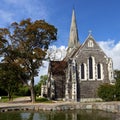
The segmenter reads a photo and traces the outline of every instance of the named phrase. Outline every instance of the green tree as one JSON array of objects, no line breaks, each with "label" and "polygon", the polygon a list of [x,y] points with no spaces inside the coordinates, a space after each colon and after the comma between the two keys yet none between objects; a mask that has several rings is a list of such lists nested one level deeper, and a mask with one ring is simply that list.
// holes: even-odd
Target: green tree
[{"label": "green tree", "polygon": [[[7,63],[14,63],[18,65],[24,71],[25,75],[27,75],[29,81],[30,81],[30,85],[27,84],[29,82],[22,78],[25,78],[19,74],[19,79],[28,85],[31,91],[31,96],[32,102],[35,102],[35,98],[34,83],[34,77],[38,75],[38,70],[39,68],[42,64],[43,59],[45,59],[46,53],[47,50],[49,45],[51,42],[56,40],[57,33],[57,29],[52,25],[49,24],[43,20],[37,20],[33,22],[29,19],[25,19],[27,20],[23,20],[19,23],[15,22],[11,24],[11,26],[7,29],[1,29],[0,31],[0,35],[7,40],[9,44],[3,52],[4,53],[3,58],[4,56],[4,62]],[[7,31],[4,31],[5,30]]]},{"label": "green tree", "polygon": [[46,75],[42,75],[41,77],[40,75],[40,80],[38,84],[36,85],[35,86],[35,90],[37,95],[40,95],[41,93],[41,86],[46,84],[46,82],[48,78],[48,76]]},{"label": "green tree", "polygon": [[1,63],[0,66],[0,84],[1,88],[7,92],[8,94],[9,100],[11,100],[13,95],[16,91],[17,90],[19,85],[21,81],[20,82],[18,74],[20,73],[20,69],[16,66],[11,64],[5,63]]},{"label": "green tree", "polygon": [[19,81],[22,77],[22,79],[26,80],[27,77],[24,76],[26,76],[23,70],[23,68],[21,68],[19,64],[14,60],[16,60],[16,56],[18,52],[17,50],[13,49],[10,39],[10,33],[8,29],[6,28],[0,28],[0,54],[2,58],[1,62],[0,63],[0,87],[6,91],[8,93],[9,99],[10,101],[12,98],[12,96],[17,88],[18,88],[18,84],[21,82]]},{"label": "green tree", "polygon": [[29,87],[23,84],[19,84],[18,89],[15,93],[15,95],[20,96],[30,96],[30,91]]},{"label": "green tree", "polygon": [[100,85],[100,87],[98,89],[98,96],[104,100],[105,101],[113,101],[115,96],[114,97],[115,93],[115,86],[110,84],[104,84]]},{"label": "green tree", "polygon": [[46,84],[47,78],[48,80],[48,75],[43,75],[41,76],[40,77],[40,82],[38,83],[42,84]]}]

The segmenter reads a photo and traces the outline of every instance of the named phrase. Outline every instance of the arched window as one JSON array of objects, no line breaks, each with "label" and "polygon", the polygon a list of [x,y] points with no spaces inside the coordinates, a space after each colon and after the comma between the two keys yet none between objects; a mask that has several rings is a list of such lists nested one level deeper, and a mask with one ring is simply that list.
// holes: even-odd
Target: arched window
[{"label": "arched window", "polygon": [[94,45],[93,41],[91,40],[89,40],[88,45],[88,47],[93,47]]},{"label": "arched window", "polygon": [[98,76],[98,79],[101,79],[101,65],[99,63],[97,66],[97,70],[98,74],[97,72]]},{"label": "arched window", "polygon": [[89,59],[89,79],[93,79],[93,61],[91,56]]},{"label": "arched window", "polygon": [[85,74],[84,69],[85,71],[84,64],[82,62],[81,67],[81,79],[84,79],[85,78]]}]

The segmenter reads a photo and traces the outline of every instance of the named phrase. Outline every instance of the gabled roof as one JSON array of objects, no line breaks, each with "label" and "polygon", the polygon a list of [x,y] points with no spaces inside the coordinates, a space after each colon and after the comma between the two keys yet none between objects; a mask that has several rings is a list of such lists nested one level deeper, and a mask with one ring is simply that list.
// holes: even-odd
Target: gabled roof
[{"label": "gabled roof", "polygon": [[[80,54],[78,53],[82,51],[80,50],[84,50],[88,51],[92,50],[95,51],[93,50],[97,51],[95,50],[100,51],[107,57],[107,56],[98,44],[95,40],[93,36],[90,34],[89,34],[84,43],[80,45],[79,46],[78,48],[74,49],[68,54],[66,56],[64,59],[66,61],[70,58],[72,58]],[[92,47],[92,45],[93,45],[93,46]]]},{"label": "gabled roof", "polygon": [[103,52],[105,56],[107,56],[98,44],[95,40],[93,36],[91,35],[93,34],[89,34],[84,43],[80,45],[82,46],[80,47],[79,48],[75,54],[73,55],[77,56],[81,50],[87,50],[85,51],[93,50],[94,51],[95,50]]}]

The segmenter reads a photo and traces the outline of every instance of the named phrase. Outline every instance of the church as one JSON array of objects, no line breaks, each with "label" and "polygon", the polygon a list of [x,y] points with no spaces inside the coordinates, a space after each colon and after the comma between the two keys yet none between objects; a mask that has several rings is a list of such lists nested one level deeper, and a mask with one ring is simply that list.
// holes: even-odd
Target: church
[{"label": "church", "polygon": [[47,91],[47,97],[50,99],[58,100],[71,101],[80,101],[85,99],[89,100],[98,98],[97,94],[97,90],[100,85],[104,83],[112,83],[113,79],[114,79],[113,70],[113,63],[112,59],[108,57],[100,47],[90,32],[88,36],[84,42],[85,43],[80,43],[79,41],[77,25],[76,20],[75,12],[73,9],[72,14],[72,18],[71,22],[69,39],[68,44],[67,53],[65,57],[62,61],[50,61],[48,71]]}]

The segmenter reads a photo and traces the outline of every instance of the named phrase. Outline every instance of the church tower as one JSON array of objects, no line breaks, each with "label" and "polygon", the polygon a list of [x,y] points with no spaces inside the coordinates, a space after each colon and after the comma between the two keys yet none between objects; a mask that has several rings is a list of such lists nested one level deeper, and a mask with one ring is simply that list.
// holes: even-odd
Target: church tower
[{"label": "church tower", "polygon": [[100,85],[104,83],[110,84],[114,80],[113,69],[113,64],[112,59],[108,57],[100,47],[91,34],[91,30],[88,35],[87,39],[85,39],[84,43],[79,43],[78,31],[77,26],[75,12],[73,8],[72,12],[72,16],[70,30],[67,53],[65,58],[61,61],[50,61],[49,66],[49,71],[48,75],[49,75],[47,84],[48,88],[48,92],[46,96],[50,99],[60,100],[73,101],[91,101],[102,100],[98,98],[97,91]]},{"label": "church tower", "polygon": [[73,8],[72,14],[72,18],[71,23],[70,32],[69,39],[68,48],[67,52],[69,53],[73,50],[79,47],[80,44],[79,43],[78,31],[76,22],[76,18],[74,9]]}]

